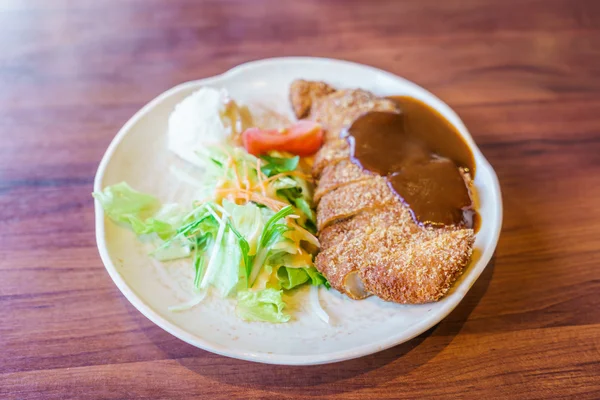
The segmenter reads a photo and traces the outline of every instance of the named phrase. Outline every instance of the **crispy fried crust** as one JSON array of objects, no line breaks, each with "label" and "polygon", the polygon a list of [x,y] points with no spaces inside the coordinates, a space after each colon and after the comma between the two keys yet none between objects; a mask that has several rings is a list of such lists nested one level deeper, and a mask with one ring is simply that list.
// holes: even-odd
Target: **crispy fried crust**
[{"label": "crispy fried crust", "polygon": [[297,118],[303,118],[307,116],[315,99],[322,97],[334,92],[336,90],[323,82],[319,82],[300,80],[296,80],[291,84],[290,91],[290,100],[294,111]]},{"label": "crispy fried crust", "polygon": [[323,229],[319,236],[321,251],[317,256],[315,263],[320,272],[327,276],[331,285],[339,291],[354,299],[363,298],[370,294],[363,286],[360,291],[348,283],[356,279],[351,275],[358,274],[361,266],[367,256],[364,237],[370,235],[377,229],[383,229],[387,226],[397,224],[397,217],[402,214],[402,205],[397,202],[385,208],[373,209],[368,209],[358,213],[355,217],[340,221]]},{"label": "crispy fried crust", "polygon": [[349,158],[351,153],[350,146],[347,140],[344,139],[328,140],[316,154],[313,165],[312,173],[315,178],[319,178],[324,168],[327,166]]},{"label": "crispy fried crust", "polygon": [[368,237],[366,242],[361,246],[368,255],[359,270],[359,274],[367,291],[374,293],[383,300],[414,304],[425,303],[439,300],[449,289],[468,262],[471,256],[474,237],[472,229],[461,229],[442,232],[428,231],[420,231],[413,236],[407,237],[395,227],[391,227],[386,230],[378,230]]},{"label": "crispy fried crust", "polygon": [[397,202],[383,208],[366,210],[349,219],[334,224],[322,230],[319,238],[323,249],[318,255],[315,263],[317,267],[330,281],[333,287],[353,298],[360,298],[359,293],[350,291],[346,281],[349,274],[357,272],[362,281],[365,292],[372,293],[385,300],[402,303],[417,304],[439,300],[448,290],[469,260],[471,254],[474,235],[472,229],[424,229],[413,223],[409,212],[401,203]]},{"label": "crispy fried crust", "polygon": [[385,179],[379,176],[373,176],[368,179],[345,185],[324,195],[319,203],[317,207],[317,226],[320,231],[335,221],[347,218],[355,215],[361,211],[370,208],[380,207],[391,203],[397,198],[390,189]]},{"label": "crispy fried crust", "polygon": [[395,103],[387,99],[379,98],[368,92],[360,90],[340,90],[326,96],[315,98],[311,105],[310,118],[323,124],[326,130],[326,140],[339,139],[343,129],[349,125],[357,118],[364,113],[370,111],[384,111],[399,112]]},{"label": "crispy fried crust", "polygon": [[402,221],[411,218],[409,211],[400,202],[395,200],[390,204],[384,207],[366,209],[358,213],[354,217],[341,220],[328,226],[320,231],[319,238],[321,249],[327,249],[333,246],[340,241],[347,241],[358,237],[363,239],[365,235],[370,235],[377,229],[385,229],[390,226],[402,226],[407,230],[406,235],[418,232],[419,228],[415,225],[405,225]]},{"label": "crispy fried crust", "polygon": [[361,290],[355,290],[347,285],[349,277],[359,272],[355,261],[362,257],[364,252],[364,245],[359,237],[351,240],[340,242],[331,247],[326,250],[321,250],[316,257],[315,263],[318,267],[319,271],[325,275],[332,287],[354,299],[360,299],[368,296],[368,292]]},{"label": "crispy fried crust", "polygon": [[[409,210],[398,198],[382,177],[369,175],[350,162],[350,148],[348,142],[340,137],[343,129],[362,113],[374,110],[385,111],[398,111],[392,102],[361,90],[342,90],[319,96],[303,95],[311,99],[296,98],[294,104],[309,104],[311,118],[322,124],[327,130],[326,143],[316,155],[312,174],[319,179],[315,198],[318,202],[317,217],[321,250],[315,261],[315,266],[326,276],[333,287],[353,298],[364,298],[371,293],[385,300],[401,303],[415,304],[436,301],[444,296],[470,260],[474,238],[473,230],[460,227],[426,228],[415,223]],[[471,181],[470,174],[461,170],[468,185]],[[303,81],[305,86],[311,83]],[[354,281],[361,283],[357,286]]]},{"label": "crispy fried crust", "polygon": [[320,177],[319,184],[317,189],[314,194],[314,202],[317,203],[320,201],[321,197],[333,190],[350,183],[366,180],[372,177],[372,174],[364,170],[359,166],[353,163],[349,160],[345,159],[345,160],[335,163],[328,164],[324,169]]}]

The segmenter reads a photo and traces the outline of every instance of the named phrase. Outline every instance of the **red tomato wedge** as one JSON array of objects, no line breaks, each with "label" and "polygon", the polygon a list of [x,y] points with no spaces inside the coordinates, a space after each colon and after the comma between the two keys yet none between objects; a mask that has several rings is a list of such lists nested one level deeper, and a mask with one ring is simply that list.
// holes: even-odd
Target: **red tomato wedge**
[{"label": "red tomato wedge", "polygon": [[246,150],[250,153],[257,156],[273,150],[290,152],[290,153],[301,156],[308,156],[314,154],[321,147],[323,140],[323,130],[319,124],[315,122],[307,120],[301,120],[284,130],[264,130],[257,128],[250,128],[244,131],[242,135],[243,144]]}]

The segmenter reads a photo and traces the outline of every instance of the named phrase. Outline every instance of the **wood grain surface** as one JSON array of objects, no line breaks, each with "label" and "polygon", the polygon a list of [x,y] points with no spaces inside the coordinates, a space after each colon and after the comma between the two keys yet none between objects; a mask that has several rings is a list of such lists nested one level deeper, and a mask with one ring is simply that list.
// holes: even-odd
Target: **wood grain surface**
[{"label": "wood grain surface", "polygon": [[[600,398],[600,1],[594,0],[302,0],[175,1],[167,0],[0,0],[0,399],[176,398],[263,399],[270,398],[386,399],[457,398],[498,399]],[[414,340],[378,354],[338,364],[313,367],[283,367],[254,364],[213,355],[183,343],[149,322],[124,299],[105,271],[96,250],[91,192],[95,170],[108,144],[125,121],[146,102],[178,83],[219,73],[245,61],[290,54],[340,58],[374,65],[413,80],[438,95],[459,113],[499,175],[505,206],[504,227],[494,260],[458,308],[447,319]]]}]

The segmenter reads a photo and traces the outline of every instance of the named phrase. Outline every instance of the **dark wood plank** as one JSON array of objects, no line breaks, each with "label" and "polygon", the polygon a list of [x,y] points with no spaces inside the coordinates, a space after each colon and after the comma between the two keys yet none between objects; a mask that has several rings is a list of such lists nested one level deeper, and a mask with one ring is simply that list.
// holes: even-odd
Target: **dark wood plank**
[{"label": "dark wood plank", "polygon": [[[525,398],[600,398],[600,207],[600,2],[593,0],[375,0],[311,0],[296,2],[269,0],[80,0],[0,0],[0,317],[0,398],[262,398]],[[248,60],[287,55],[306,55],[341,58],[374,65],[423,84],[457,110],[500,177],[505,207],[504,227],[494,261],[457,309],[438,326],[409,342],[378,354],[335,365],[305,368],[258,365],[217,356],[191,347],[154,326],[127,303],[104,270],[95,246],[91,191],[97,163],[118,129],[136,110],[163,91],[183,81],[214,75]]]},{"label": "dark wood plank", "polygon": [[[596,398],[600,393],[595,375],[597,371],[598,325],[583,327],[552,328],[477,335],[460,335],[453,338],[432,333],[412,349],[401,346],[374,357],[332,365],[309,367],[277,367],[255,364],[214,356],[189,357],[149,362],[145,361],[73,368],[65,368],[0,375],[1,383],[12,388],[14,393],[24,397],[61,398],[69,387],[69,395],[76,398],[194,398],[198,396],[221,399],[236,398],[265,398],[310,397],[360,399],[367,397],[381,399],[410,399],[426,397],[453,398],[471,397],[524,398],[552,398],[557,392],[585,398]],[[497,362],[501,354],[512,354],[511,359]],[[492,384],[497,389],[491,397],[489,389]]]}]

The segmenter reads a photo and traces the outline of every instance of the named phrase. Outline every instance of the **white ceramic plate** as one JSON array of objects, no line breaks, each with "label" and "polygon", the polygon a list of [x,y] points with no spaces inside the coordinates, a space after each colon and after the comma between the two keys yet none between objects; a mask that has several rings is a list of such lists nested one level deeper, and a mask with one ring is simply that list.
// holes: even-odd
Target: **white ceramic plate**
[{"label": "white ceramic plate", "polygon": [[371,67],[338,60],[311,58],[277,58],[247,63],[218,76],[182,84],[160,95],[135,114],[119,132],[108,148],[101,162],[95,179],[94,190],[98,191],[109,185],[125,181],[138,190],[154,194],[164,201],[189,200],[191,193],[168,169],[171,164],[195,174],[199,173],[166,150],[166,132],[168,117],[175,104],[202,86],[225,88],[238,103],[245,103],[258,113],[269,107],[292,118],[288,97],[288,89],[292,80],[299,78],[325,81],[339,88],[359,87],[381,95],[408,95],[420,99],[437,110],[457,127],[470,146],[475,156],[477,172],[474,183],[479,197],[482,224],[475,241],[476,256],[448,295],[437,303],[410,306],[386,303],[374,297],[361,301],[354,301],[332,290],[320,289],[321,303],[333,321],[328,325],[321,321],[311,309],[306,289],[295,294],[296,302],[290,311],[294,319],[286,324],[248,323],[235,317],[233,300],[209,298],[193,309],[178,313],[168,312],[168,307],[191,299],[192,272],[188,261],[164,266],[155,262],[147,255],[148,245],[139,242],[132,232],[116,225],[106,218],[100,205],[96,202],[96,234],[100,255],[112,279],[129,301],[145,316],[168,332],[190,344],[212,352],[236,358],[266,363],[298,365],[329,363],[358,357],[377,352],[409,340],[430,328],[450,313],[462,299],[491,259],[499,237],[502,215],[501,194],[496,174],[482,154],[458,116],[441,100],[417,85],[397,76]]}]

